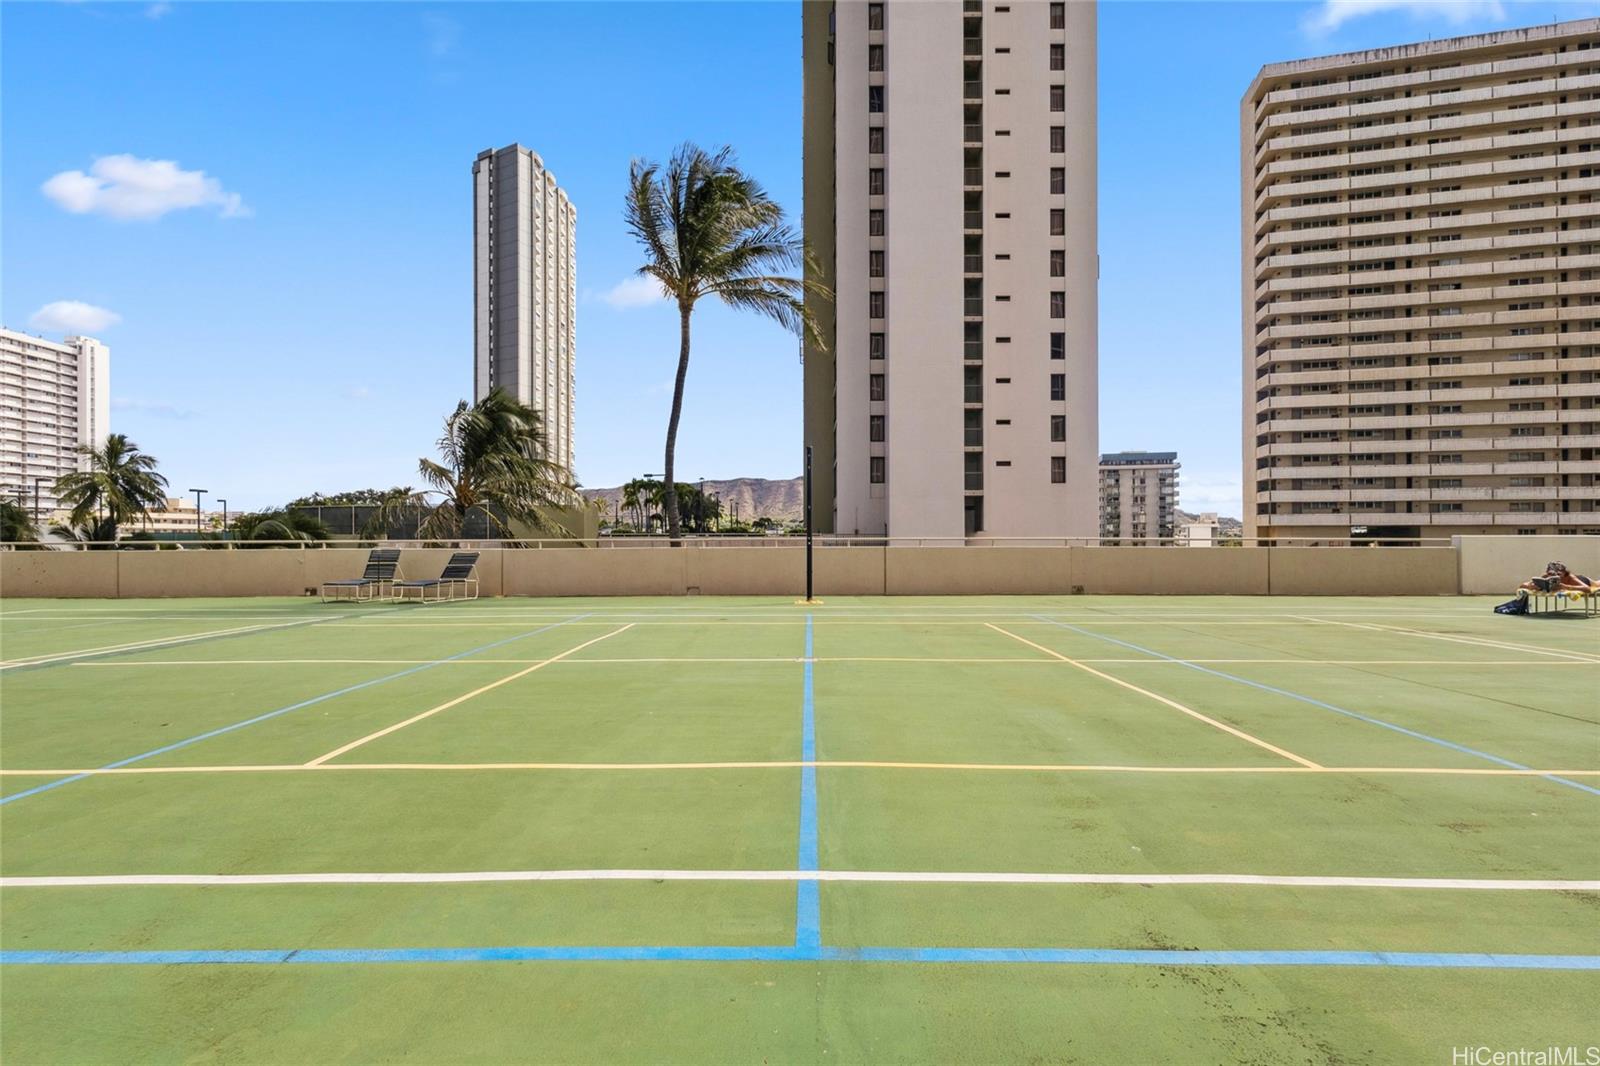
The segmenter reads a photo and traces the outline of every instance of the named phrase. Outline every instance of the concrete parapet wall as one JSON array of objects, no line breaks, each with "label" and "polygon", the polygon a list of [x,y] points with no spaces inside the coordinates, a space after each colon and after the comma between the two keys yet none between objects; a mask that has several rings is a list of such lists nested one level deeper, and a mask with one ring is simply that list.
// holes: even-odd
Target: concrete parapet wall
[{"label": "concrete parapet wall", "polygon": [[[1590,575],[1600,574],[1600,537],[1507,538],[1464,538],[1453,548],[1231,548],[1187,549],[1144,547],[819,547],[815,555],[817,595],[1145,594],[1154,595],[1441,595],[1506,591],[1554,557]],[[295,596],[328,580],[359,576],[367,556],[365,548],[143,551],[0,551],[0,595],[7,597]],[[798,596],[804,588],[804,552],[798,544],[755,547],[645,547],[492,549],[481,551],[478,573],[482,596],[626,596],[723,595]],[[405,549],[401,575],[411,578],[438,576],[450,549]]]},{"label": "concrete parapet wall", "polygon": [[1459,569],[1459,587],[1463,594],[1511,594],[1519,583],[1543,572],[1549,561],[1562,561],[1573,571],[1600,580],[1600,536],[1505,536],[1461,537],[1454,539]]}]

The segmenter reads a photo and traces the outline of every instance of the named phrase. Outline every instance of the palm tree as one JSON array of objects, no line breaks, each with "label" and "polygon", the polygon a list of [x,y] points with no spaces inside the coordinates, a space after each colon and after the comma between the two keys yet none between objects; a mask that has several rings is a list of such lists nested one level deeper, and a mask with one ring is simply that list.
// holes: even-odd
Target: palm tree
[{"label": "palm tree", "polygon": [[[637,159],[631,163],[625,207],[626,224],[646,250],[646,261],[637,273],[655,278],[679,309],[680,349],[665,447],[663,485],[674,485],[675,449],[691,347],[691,316],[699,298],[714,295],[732,307],[764,315],[821,346],[823,341],[815,319],[803,301],[806,294],[825,296],[828,290],[816,283],[784,273],[807,265],[803,238],[785,221],[783,210],[756,181],[737,168],[731,147],[711,153],[689,143],[676,149],[663,172],[659,164]],[[669,536],[676,540],[680,534],[679,502],[674,491],[663,495]]]},{"label": "palm tree", "polygon": [[237,516],[231,524],[232,539],[238,541],[295,541],[308,543],[330,540],[330,534],[326,525],[315,515],[295,509],[281,509]]},{"label": "palm tree", "polygon": [[15,543],[34,543],[38,541],[39,533],[37,523],[27,509],[20,504],[9,500],[0,500],[0,542]]},{"label": "palm tree", "polygon": [[462,535],[469,512],[479,511],[501,537],[513,533],[510,522],[522,523],[536,531],[559,531],[551,512],[573,505],[578,498],[567,471],[545,458],[545,441],[540,414],[498,388],[473,405],[462,401],[447,419],[438,446],[441,462],[419,459],[419,475],[431,488],[415,492],[395,490],[380,505],[366,529],[375,533],[409,518],[417,522],[417,536],[423,539],[456,539]]},{"label": "palm tree", "polygon": [[109,540],[116,539],[118,527],[133,520],[145,518],[149,511],[161,511],[166,509],[167,479],[157,472],[157,459],[143,452],[125,434],[109,434],[101,448],[81,444],[77,452],[88,460],[88,469],[63,475],[55,482],[55,492],[61,503],[71,508],[69,519],[70,526],[94,531]]}]

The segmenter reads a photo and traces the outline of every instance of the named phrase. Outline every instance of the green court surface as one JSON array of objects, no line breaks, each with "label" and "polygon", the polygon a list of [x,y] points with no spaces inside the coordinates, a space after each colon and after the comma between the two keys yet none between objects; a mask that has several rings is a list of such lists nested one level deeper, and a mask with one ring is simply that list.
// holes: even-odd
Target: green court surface
[{"label": "green court surface", "polygon": [[1450,1063],[1455,1048],[1588,1050],[1600,1029],[1600,620],[1495,617],[1491,600],[1077,597],[948,598],[495,600],[433,606],[323,605],[307,600],[4,601],[0,619],[0,1058],[7,1062],[605,1061]]}]

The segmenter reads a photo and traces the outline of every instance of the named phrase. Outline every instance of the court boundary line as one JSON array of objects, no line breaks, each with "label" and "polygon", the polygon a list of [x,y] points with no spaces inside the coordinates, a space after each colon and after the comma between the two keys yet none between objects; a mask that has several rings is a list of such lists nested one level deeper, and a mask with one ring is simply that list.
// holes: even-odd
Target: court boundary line
[{"label": "court boundary line", "polygon": [[[452,656],[365,681],[279,708],[126,758],[107,764],[99,769],[103,771],[120,769],[134,763],[158,756],[298,710],[357,691],[424,671],[444,663],[558,628],[568,622],[556,622],[524,633],[459,653]],[[0,806],[81,780],[95,774],[83,773],[48,782],[30,789],[0,797]]]},{"label": "court boundary line", "polygon": [[748,947],[684,946],[678,947],[508,946],[500,947],[417,947],[411,948],[134,951],[0,951],[0,965],[190,965],[329,964],[606,961],[707,962],[858,962],[967,964],[1148,965],[1167,967],[1206,966],[1356,966],[1584,971],[1600,970],[1600,955],[1519,954],[1471,952],[1441,953],[1372,951],[1101,949],[1069,948],[949,948],[752,946]]},{"label": "court boundary line", "polygon": [[294,621],[259,624],[165,638],[160,638],[62,653],[53,653],[0,662],[0,672],[28,667],[40,667],[76,659],[138,652],[185,643],[234,636],[241,636],[281,629],[331,623],[333,619],[303,619]]},{"label": "court boundary line", "polygon": [[1362,623],[1340,620],[1319,619],[1308,616],[1296,616],[1308,621],[1387,633],[1392,633],[1476,646],[1535,653],[1588,663],[1600,663],[1600,658],[1586,653],[1565,651],[1492,639],[1382,625],[1374,623]]},{"label": "court boundary line", "polygon": [[863,769],[1050,773],[1251,774],[1414,775],[1508,777],[1600,776],[1600,769],[1553,769],[1527,768],[1287,765],[1233,766],[1029,763],[977,763],[873,760],[728,760],[699,762],[566,762],[394,763],[252,764],[0,769],[0,777],[21,777],[149,775],[171,774],[347,771],[641,771],[753,769]]},{"label": "court boundary line", "polygon": [[554,657],[537,662],[521,670],[399,722],[369,734],[308,761],[306,767],[317,767],[336,757],[463,703],[475,697],[526,676],[594,644],[632,628],[632,622],[605,634],[598,636]]},{"label": "court boundary line", "polygon": [[985,622],[986,627],[1036,649],[1101,679],[1138,693],[1179,711],[1214,728],[1308,768],[1320,768],[1319,764],[1188,707],[1178,702],[1088,666],[1081,662],[1020,636],[992,623]]},{"label": "court boundary line", "polygon": [[[802,755],[797,868],[796,874],[817,871],[819,866],[819,847],[814,690],[814,629],[812,616],[809,612],[806,616],[802,701]],[[820,891],[815,878],[807,879],[802,877],[796,881],[796,901],[795,948],[800,949],[821,949]]]},{"label": "court boundary line", "polygon": [[[1186,661],[1112,637],[1097,633],[1069,623],[1059,622],[1039,614],[1039,621],[1092,638],[1142,652],[1157,658],[1166,659],[1204,673],[1298,701],[1351,718],[1510,768],[1524,770],[1532,769],[1518,762],[1434,736],[1295,692]],[[1600,789],[1553,774],[1538,775],[1555,783],[1599,796]]]},{"label": "court boundary line", "polygon": [[[1151,659],[1152,658],[1079,658],[1078,662],[1094,664],[1155,665],[1178,663],[1266,665],[1275,664],[1309,665],[1566,667],[1600,665],[1600,660],[1541,661],[1537,660],[1350,659],[1234,658]],[[425,659],[361,659],[309,658],[305,659],[142,660],[73,663],[74,668],[106,668],[180,666],[314,665],[419,664],[433,661]],[[830,656],[811,658],[814,663],[892,663],[1057,665],[1060,660],[1025,657],[896,657]],[[804,657],[686,657],[576,658],[562,661],[566,665],[672,664],[803,663]],[[466,664],[529,664],[541,661],[537,659],[476,659]]]},{"label": "court boundary line", "polygon": [[[561,869],[535,870],[328,872],[233,874],[147,874],[0,876],[0,888],[229,887],[317,885],[405,885],[586,882],[600,881],[796,883],[815,894],[820,883],[931,884],[1177,887],[1355,888],[1432,891],[1505,891],[1600,892],[1600,880],[1570,879],[1532,879],[1194,873],[1142,873],[829,870],[808,866],[801,869]],[[797,946],[820,946],[818,927],[814,924],[797,934]]]}]

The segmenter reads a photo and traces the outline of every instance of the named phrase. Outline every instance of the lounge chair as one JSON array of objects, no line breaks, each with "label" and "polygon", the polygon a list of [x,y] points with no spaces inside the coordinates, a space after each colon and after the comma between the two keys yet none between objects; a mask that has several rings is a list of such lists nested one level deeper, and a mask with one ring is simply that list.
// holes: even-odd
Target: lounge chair
[{"label": "lounge chair", "polygon": [[391,586],[399,575],[398,566],[401,553],[399,549],[375,549],[370,552],[364,572],[360,578],[329,581],[321,584],[319,594],[322,602],[351,601],[369,601],[386,593],[386,586]]},{"label": "lounge chair", "polygon": [[414,593],[417,601],[423,603],[462,599],[472,600],[478,598],[478,581],[475,574],[475,566],[479,556],[479,552],[455,552],[451,557],[438,578],[397,581],[391,586],[391,596],[397,600],[405,600]]}]

